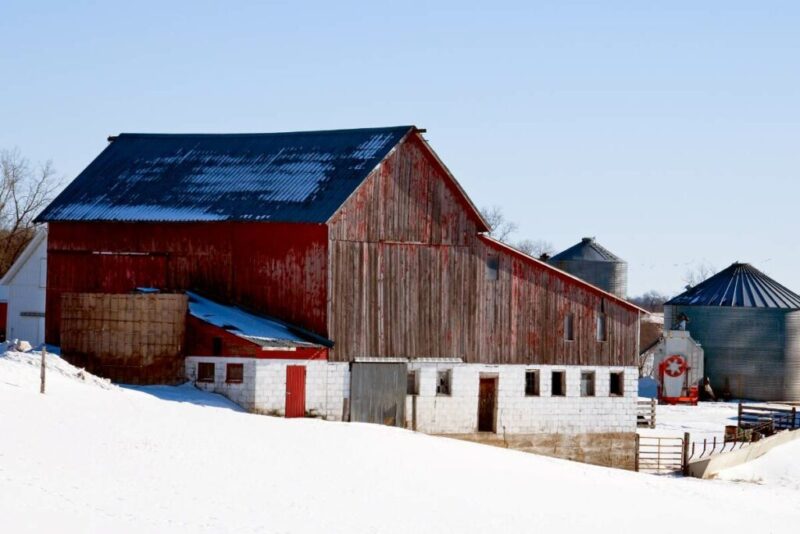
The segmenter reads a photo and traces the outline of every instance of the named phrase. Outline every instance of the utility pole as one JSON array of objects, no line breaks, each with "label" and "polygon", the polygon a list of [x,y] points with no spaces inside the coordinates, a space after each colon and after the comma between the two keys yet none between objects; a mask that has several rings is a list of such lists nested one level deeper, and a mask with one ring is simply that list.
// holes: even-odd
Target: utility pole
[{"label": "utility pole", "polygon": [[45,393],[46,369],[46,346],[43,346],[41,353],[41,362],[40,377],[41,381],[40,388],[40,393],[43,394]]}]

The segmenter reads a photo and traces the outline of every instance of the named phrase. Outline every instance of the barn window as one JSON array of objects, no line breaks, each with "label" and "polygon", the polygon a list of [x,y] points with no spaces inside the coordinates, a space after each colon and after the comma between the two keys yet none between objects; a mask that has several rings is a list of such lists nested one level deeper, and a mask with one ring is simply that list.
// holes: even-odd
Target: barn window
[{"label": "barn window", "polygon": [[566,341],[574,341],[574,314],[569,313],[565,316],[564,325],[564,335]]},{"label": "barn window", "polygon": [[582,371],[581,374],[581,379],[580,383],[581,389],[581,397],[591,397],[595,396],[595,371]]},{"label": "barn window", "polygon": [[212,340],[212,355],[217,356],[223,355],[222,354],[223,341],[221,337],[214,337]]},{"label": "barn window", "polygon": [[226,366],[226,383],[243,383],[243,363],[228,363]]},{"label": "barn window", "polygon": [[418,372],[415,370],[410,370],[407,374],[407,395],[418,395],[419,390],[418,379]]},{"label": "barn window", "polygon": [[525,376],[525,396],[540,396],[540,388],[539,371],[535,370],[527,370]]},{"label": "barn window", "polygon": [[609,392],[610,396],[624,396],[624,371],[619,371],[610,373]]},{"label": "barn window", "polygon": [[448,396],[451,394],[452,370],[441,370],[437,372],[437,384],[436,395]]},{"label": "barn window", "polygon": [[486,280],[498,280],[499,276],[499,256],[492,255],[487,257],[486,264]]},{"label": "barn window", "polygon": [[197,366],[197,382],[215,382],[215,364],[210,362],[199,362]]},{"label": "barn window", "polygon": [[597,337],[597,341],[603,342],[607,341],[607,317],[604,313],[600,313],[597,317],[596,322]]},{"label": "barn window", "polygon": [[553,371],[551,378],[551,396],[566,396],[566,372],[562,370],[563,371]]}]

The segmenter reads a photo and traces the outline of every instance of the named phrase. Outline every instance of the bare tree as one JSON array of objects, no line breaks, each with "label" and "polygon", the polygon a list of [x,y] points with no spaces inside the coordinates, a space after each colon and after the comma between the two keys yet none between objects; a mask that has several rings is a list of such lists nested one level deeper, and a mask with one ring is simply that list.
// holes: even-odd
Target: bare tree
[{"label": "bare tree", "polygon": [[490,208],[485,207],[480,210],[481,214],[488,224],[490,228],[489,235],[498,240],[507,243],[510,237],[517,229],[517,224],[507,219],[500,207],[495,205]]},{"label": "bare tree", "polygon": [[685,272],[683,279],[687,287],[693,287],[704,281],[712,276],[716,273],[715,267],[711,264],[705,261],[696,264]]},{"label": "bare tree", "polygon": [[554,245],[548,241],[540,239],[534,240],[528,239],[524,239],[512,245],[517,249],[531,256],[538,258],[542,257],[543,255],[552,256],[555,251]]},{"label": "bare tree", "polygon": [[33,219],[51,200],[59,185],[51,162],[34,166],[16,150],[2,150],[0,154],[0,275],[4,274],[33,236],[34,231]]},{"label": "bare tree", "polygon": [[669,296],[654,290],[650,290],[639,296],[629,297],[628,300],[633,303],[651,312],[659,312],[663,311],[663,306],[670,298]]}]

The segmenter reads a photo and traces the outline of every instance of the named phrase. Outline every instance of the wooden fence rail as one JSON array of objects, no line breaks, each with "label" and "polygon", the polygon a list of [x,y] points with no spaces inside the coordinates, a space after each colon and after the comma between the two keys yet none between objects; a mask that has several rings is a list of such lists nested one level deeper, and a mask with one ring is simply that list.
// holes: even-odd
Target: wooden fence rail
[{"label": "wooden fence rail", "polygon": [[763,406],[745,405],[739,402],[737,424],[740,429],[750,429],[756,427],[762,427],[767,424],[771,424],[774,431],[789,430],[800,428],[800,422],[796,407],[786,408],[779,408],[767,406]]},{"label": "wooden fence rail", "polygon": [[647,400],[637,400],[637,427],[644,428],[655,428],[656,424],[656,407],[657,403],[656,399],[651,399]]}]

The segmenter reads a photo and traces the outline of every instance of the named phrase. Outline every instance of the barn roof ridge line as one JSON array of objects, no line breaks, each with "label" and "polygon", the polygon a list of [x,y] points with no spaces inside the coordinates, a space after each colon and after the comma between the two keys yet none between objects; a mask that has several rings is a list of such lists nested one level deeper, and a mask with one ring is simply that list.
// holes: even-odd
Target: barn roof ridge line
[{"label": "barn roof ridge line", "polygon": [[533,264],[548,270],[553,271],[557,274],[579,284],[621,304],[638,311],[647,315],[652,315],[650,312],[623,298],[606,291],[580,278],[550,264],[542,261],[519,250],[508,244],[498,240],[487,234],[483,233],[478,236],[484,240],[490,243],[508,250]]}]

